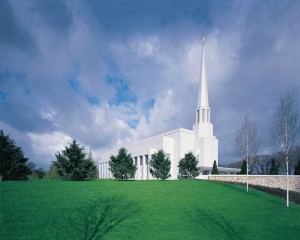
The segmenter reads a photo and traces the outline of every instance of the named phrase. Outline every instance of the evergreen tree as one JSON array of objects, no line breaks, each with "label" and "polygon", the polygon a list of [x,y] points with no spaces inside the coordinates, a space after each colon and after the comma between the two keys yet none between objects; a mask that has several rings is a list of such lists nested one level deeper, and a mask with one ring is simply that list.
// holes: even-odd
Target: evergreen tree
[{"label": "evergreen tree", "polygon": [[195,156],[192,152],[190,152],[185,154],[184,158],[181,159],[178,166],[179,168],[179,174],[180,178],[185,177],[185,176],[189,178],[198,176],[199,174],[197,167],[198,162]]},{"label": "evergreen tree", "polygon": [[4,135],[3,131],[1,129],[0,131],[0,178],[2,178],[2,180],[26,180],[29,178],[26,176],[31,174],[31,170],[30,169],[26,164],[27,160],[29,159],[25,158],[22,149],[15,144],[14,140],[10,139],[8,135]]},{"label": "evergreen tree", "polygon": [[273,158],[271,162],[271,167],[269,173],[271,175],[278,175],[279,169],[278,165],[276,163],[275,159]]},{"label": "evergreen tree", "polygon": [[300,159],[295,167],[294,174],[295,175],[300,175]]},{"label": "evergreen tree", "polygon": [[219,172],[217,167],[216,160],[214,160],[213,166],[211,174],[215,174],[213,175],[218,174],[219,174]]},{"label": "evergreen tree", "polygon": [[134,178],[137,168],[134,163],[133,159],[131,156],[131,154],[127,154],[127,150],[124,147],[120,149],[119,148],[118,155],[116,156],[111,155],[109,163],[110,169],[112,173],[114,178],[118,180],[126,180],[132,178]]},{"label": "evergreen tree", "polygon": [[247,164],[245,159],[244,158],[243,163],[241,169],[240,174],[247,174]]},{"label": "evergreen tree", "polygon": [[164,152],[163,150],[160,150],[156,153],[152,154],[150,162],[150,172],[152,176],[158,179],[164,180],[170,177],[171,176],[170,173],[171,162]]},{"label": "evergreen tree", "polygon": [[55,155],[57,160],[57,161],[53,162],[57,169],[57,172],[59,176],[66,180],[70,180],[79,181],[96,177],[96,167],[93,161],[86,158],[86,153],[84,152],[84,148],[79,145],[74,139],[70,145],[63,150]]}]

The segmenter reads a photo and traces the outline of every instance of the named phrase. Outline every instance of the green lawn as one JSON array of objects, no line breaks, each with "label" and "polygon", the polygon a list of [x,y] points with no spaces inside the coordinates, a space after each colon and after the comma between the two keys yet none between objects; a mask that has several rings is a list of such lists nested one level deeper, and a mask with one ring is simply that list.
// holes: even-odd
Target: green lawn
[{"label": "green lawn", "polygon": [[300,240],[300,206],[291,203],[289,209],[285,205],[285,201],[252,189],[247,194],[244,188],[240,186],[204,181],[128,181],[122,182],[110,180],[100,180],[81,182],[74,182],[55,180],[32,180],[21,182],[0,182],[1,200],[0,239],[73,239],[98,239],[101,234],[103,239],[236,239],[295,239]]}]

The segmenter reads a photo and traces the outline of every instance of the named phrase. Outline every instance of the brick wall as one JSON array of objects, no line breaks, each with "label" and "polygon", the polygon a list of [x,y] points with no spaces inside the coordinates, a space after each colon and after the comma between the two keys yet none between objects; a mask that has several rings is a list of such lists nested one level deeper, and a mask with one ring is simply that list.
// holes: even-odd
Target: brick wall
[{"label": "brick wall", "polygon": [[[248,178],[249,184],[264,186],[273,188],[277,188],[286,189],[286,176],[284,175],[249,175]],[[209,180],[218,181],[235,182],[242,183],[246,183],[246,175],[209,175],[208,178]],[[290,177],[289,175],[289,188],[291,191],[295,191],[300,192],[300,176],[291,175]]]}]

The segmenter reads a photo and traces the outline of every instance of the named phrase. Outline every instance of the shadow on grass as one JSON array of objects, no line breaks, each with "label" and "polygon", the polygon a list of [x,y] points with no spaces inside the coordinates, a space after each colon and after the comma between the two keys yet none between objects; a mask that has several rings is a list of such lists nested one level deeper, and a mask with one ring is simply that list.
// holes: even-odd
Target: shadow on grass
[{"label": "shadow on grass", "polygon": [[207,235],[212,237],[212,239],[217,239],[221,234],[223,237],[223,239],[227,239],[234,240],[238,240],[242,239],[238,232],[239,232],[235,226],[229,221],[221,215],[220,214],[216,215],[209,212],[203,209],[199,209],[195,211],[200,221],[201,227],[202,228],[203,228]]},{"label": "shadow on grass", "polygon": [[85,205],[77,209],[66,218],[67,229],[69,233],[69,236],[73,236],[72,239],[76,239],[91,240],[100,239],[114,229],[118,225],[126,219],[137,213],[138,209],[135,203],[127,201],[118,197],[112,198],[102,198],[91,201]]}]

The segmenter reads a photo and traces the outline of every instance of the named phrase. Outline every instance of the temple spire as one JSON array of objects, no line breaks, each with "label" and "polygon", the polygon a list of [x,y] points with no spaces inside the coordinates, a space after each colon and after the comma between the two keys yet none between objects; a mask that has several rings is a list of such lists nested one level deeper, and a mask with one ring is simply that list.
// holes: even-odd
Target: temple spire
[{"label": "temple spire", "polygon": [[205,64],[204,51],[205,40],[203,34],[202,39],[202,53],[201,60],[200,75],[199,84],[198,97],[196,113],[196,123],[206,122],[210,122],[210,111],[208,97],[207,83],[206,72]]}]

